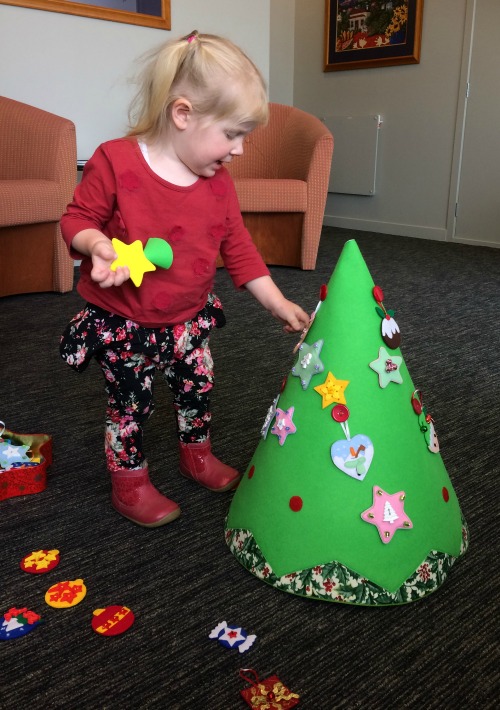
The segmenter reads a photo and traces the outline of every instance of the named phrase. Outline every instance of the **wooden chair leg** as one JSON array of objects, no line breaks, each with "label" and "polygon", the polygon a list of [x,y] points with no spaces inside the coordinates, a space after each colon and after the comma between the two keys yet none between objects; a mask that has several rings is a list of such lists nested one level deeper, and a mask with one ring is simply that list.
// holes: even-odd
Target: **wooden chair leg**
[{"label": "wooden chair leg", "polygon": [[[243,213],[243,219],[246,226],[265,263],[271,265],[278,265],[296,267],[301,267],[301,245],[304,214],[300,213]],[[216,266],[221,266],[223,261],[219,258]]]}]

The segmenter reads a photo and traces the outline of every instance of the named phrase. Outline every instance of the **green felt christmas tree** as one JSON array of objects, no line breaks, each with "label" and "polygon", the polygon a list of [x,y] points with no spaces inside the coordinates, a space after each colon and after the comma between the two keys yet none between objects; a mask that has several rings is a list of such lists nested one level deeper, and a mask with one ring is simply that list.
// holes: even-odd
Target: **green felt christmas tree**
[{"label": "green felt christmas tree", "polygon": [[296,353],[295,362],[283,388],[268,412],[260,441],[232,501],[226,523],[226,540],[235,557],[254,575],[277,588],[305,597],[363,605],[386,605],[406,603],[423,597],[442,585],[452,565],[467,549],[467,527],[441,456],[434,424],[419,390],[412,381],[399,348],[400,334],[393,312],[385,308],[383,290],[374,283],[355,241],[348,241],[328,285],[323,287],[313,323]]}]

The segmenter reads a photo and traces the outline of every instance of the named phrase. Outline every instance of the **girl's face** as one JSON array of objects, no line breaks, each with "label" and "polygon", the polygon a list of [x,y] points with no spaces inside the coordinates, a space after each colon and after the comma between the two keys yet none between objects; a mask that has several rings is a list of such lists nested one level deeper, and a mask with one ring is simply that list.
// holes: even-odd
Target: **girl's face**
[{"label": "girl's face", "polygon": [[255,127],[253,123],[238,124],[230,119],[215,120],[209,117],[202,117],[191,114],[189,123],[177,140],[176,152],[178,157],[189,170],[196,175],[211,178],[224,163],[229,163],[233,157],[243,155],[243,146],[245,139]]}]

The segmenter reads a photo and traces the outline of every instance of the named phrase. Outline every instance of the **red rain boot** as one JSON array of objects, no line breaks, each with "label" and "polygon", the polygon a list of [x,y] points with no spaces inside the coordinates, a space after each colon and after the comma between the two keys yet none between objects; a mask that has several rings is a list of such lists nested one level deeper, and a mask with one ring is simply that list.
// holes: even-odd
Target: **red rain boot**
[{"label": "red rain boot", "polygon": [[194,443],[186,444],[179,441],[180,459],[180,470],[181,474],[188,478],[192,479],[213,492],[222,492],[230,490],[236,487],[240,480],[241,476],[238,471],[223,463],[212,454],[210,440],[199,443]]},{"label": "red rain boot", "polygon": [[163,525],[172,521],[180,516],[180,509],[178,505],[159,492],[150,481],[147,467],[138,470],[120,469],[111,473],[112,489],[112,505],[119,513],[133,522],[145,527],[155,527]]}]

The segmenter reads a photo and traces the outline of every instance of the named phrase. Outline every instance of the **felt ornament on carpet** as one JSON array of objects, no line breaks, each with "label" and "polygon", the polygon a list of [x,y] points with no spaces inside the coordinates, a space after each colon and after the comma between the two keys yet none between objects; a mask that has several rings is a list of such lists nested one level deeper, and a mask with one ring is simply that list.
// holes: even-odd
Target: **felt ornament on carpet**
[{"label": "felt ornament on carpet", "polygon": [[116,636],[121,634],[128,630],[134,622],[135,618],[134,614],[128,607],[119,605],[111,605],[101,609],[97,609],[93,611],[92,626],[93,630],[100,635],[107,636]]},{"label": "felt ornament on carpet", "polygon": [[253,644],[256,639],[256,635],[249,635],[243,628],[229,625],[224,621],[222,621],[209,633],[209,638],[218,640],[221,645],[229,649],[237,648],[240,653],[246,652]]},{"label": "felt ornament on carpet", "polygon": [[241,669],[239,674],[241,678],[249,683],[251,687],[240,691],[240,694],[248,705],[256,710],[289,710],[298,704],[300,696],[287,688],[279,679],[275,674],[261,681],[254,669]]},{"label": "felt ornament on carpet", "polygon": [[0,620],[0,640],[9,640],[19,638],[26,635],[38,627],[41,621],[41,616],[25,607],[18,609],[14,607],[6,612]]},{"label": "felt ornament on carpet", "polygon": [[55,568],[59,563],[60,559],[59,550],[55,549],[51,550],[42,550],[34,551],[23,558],[20,563],[20,566],[23,571],[33,574],[44,574]]},{"label": "felt ornament on carpet", "polygon": [[87,591],[86,587],[82,579],[77,579],[72,581],[65,581],[52,585],[47,591],[45,595],[45,600],[48,605],[55,608],[66,608],[74,606],[81,602],[85,596]]},{"label": "felt ornament on carpet", "polygon": [[[413,383],[399,347],[399,329],[384,306],[382,289],[376,287],[355,241],[347,241],[321,300],[310,328],[298,352],[292,371],[271,411],[275,411],[274,436],[266,435],[269,421],[232,500],[226,522],[226,541],[235,557],[255,576],[276,588],[308,598],[370,606],[403,604],[424,597],[441,586],[453,564],[467,549],[469,532],[440,453],[432,419],[424,409],[421,393]],[[320,362],[325,374],[318,377],[310,368]],[[285,430],[293,414],[293,429]],[[302,368],[308,377],[300,377]]]},{"label": "felt ornament on carpet", "polygon": [[38,493],[46,489],[47,471],[52,463],[52,437],[47,434],[23,434],[6,429],[4,423],[0,421],[0,501],[12,497]]}]

